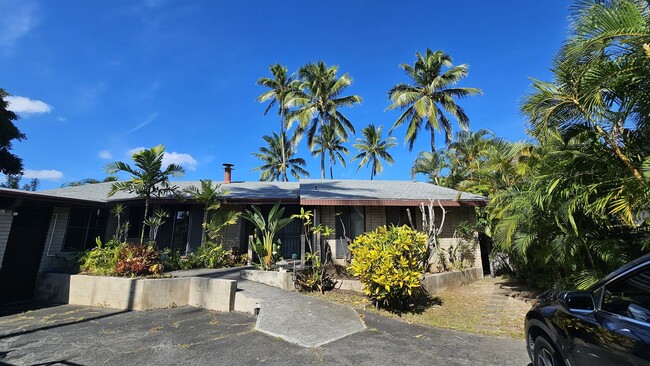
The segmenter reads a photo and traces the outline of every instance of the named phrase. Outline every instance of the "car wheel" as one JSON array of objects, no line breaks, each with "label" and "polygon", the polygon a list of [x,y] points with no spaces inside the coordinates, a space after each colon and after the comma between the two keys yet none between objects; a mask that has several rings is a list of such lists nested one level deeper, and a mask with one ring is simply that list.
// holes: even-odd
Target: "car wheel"
[{"label": "car wheel", "polygon": [[540,336],[536,338],[534,345],[534,355],[533,366],[564,366],[564,363],[559,355],[545,337]]}]

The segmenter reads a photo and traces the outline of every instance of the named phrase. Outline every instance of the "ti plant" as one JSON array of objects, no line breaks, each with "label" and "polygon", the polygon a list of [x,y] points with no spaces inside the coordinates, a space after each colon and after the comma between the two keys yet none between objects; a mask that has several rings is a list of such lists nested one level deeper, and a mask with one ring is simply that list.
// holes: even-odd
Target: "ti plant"
[{"label": "ti plant", "polygon": [[154,244],[155,244],[158,230],[164,223],[164,219],[168,217],[168,213],[162,209],[158,209],[154,211],[153,215],[147,218],[143,223],[148,226],[149,226],[150,230],[149,236]]},{"label": "ti plant", "polygon": [[303,231],[309,250],[305,257],[305,261],[311,264],[308,273],[297,279],[301,288],[309,290],[317,289],[323,294],[327,283],[332,282],[326,275],[323,267],[323,263],[319,252],[314,252],[310,238],[311,234],[318,236],[328,237],[333,233],[333,229],[321,224],[313,226],[313,214],[310,210],[305,211],[301,206],[301,212],[290,217],[300,219],[303,223]]},{"label": "ti plant", "polygon": [[250,243],[252,250],[257,254],[260,259],[263,269],[270,269],[274,263],[274,253],[279,251],[280,244],[279,239],[276,243],[274,240],[279,231],[293,221],[292,217],[283,217],[285,208],[280,208],[279,202],[272,207],[266,219],[257,206],[252,206],[252,210],[247,210],[241,214],[241,217],[251,222],[256,228],[260,235],[255,235],[252,243]]}]

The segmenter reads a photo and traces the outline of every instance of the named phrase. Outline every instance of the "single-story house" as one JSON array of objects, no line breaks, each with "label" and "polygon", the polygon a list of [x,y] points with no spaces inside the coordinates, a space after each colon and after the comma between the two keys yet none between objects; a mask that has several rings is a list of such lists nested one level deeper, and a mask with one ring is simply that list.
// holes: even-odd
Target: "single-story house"
[{"label": "single-story house", "polygon": [[[34,192],[0,188],[0,303],[30,299],[38,273],[59,271],[75,259],[75,254],[95,247],[96,236],[107,240],[115,234],[118,221],[110,209],[119,203],[126,208],[121,220],[130,222],[128,238],[133,241],[139,240],[144,208],[144,199],[133,194],[121,192],[108,196],[112,182],[108,182]],[[285,207],[285,216],[298,213],[301,206],[314,212],[316,224],[321,223],[335,229],[331,236],[322,240],[332,248],[334,258],[341,258],[347,248],[342,238],[347,237],[353,239],[364,232],[371,231],[382,225],[401,225],[413,223],[417,229],[422,229],[422,215],[417,205],[433,199],[447,210],[446,219],[440,239],[443,247],[454,243],[453,233],[460,222],[476,220],[475,207],[485,205],[486,201],[484,197],[422,182],[370,180],[302,180],[298,182],[239,182],[231,180],[231,170],[228,165],[222,186],[227,192],[222,202],[225,209],[241,211],[258,204],[265,213],[278,201]],[[192,250],[201,245],[202,235],[203,206],[197,202],[170,196],[152,199],[152,209],[161,208],[167,211],[169,216],[159,230],[156,242],[158,247],[179,250]],[[222,238],[224,246],[240,253],[248,252],[248,239],[254,229],[248,221],[239,218],[236,224],[226,228]],[[286,258],[301,254],[301,222],[295,220],[280,233],[282,255]],[[476,266],[481,266],[488,253],[477,245],[475,254]],[[173,181],[181,190],[190,186],[200,187],[200,182]],[[408,209],[413,220],[408,220]]]}]

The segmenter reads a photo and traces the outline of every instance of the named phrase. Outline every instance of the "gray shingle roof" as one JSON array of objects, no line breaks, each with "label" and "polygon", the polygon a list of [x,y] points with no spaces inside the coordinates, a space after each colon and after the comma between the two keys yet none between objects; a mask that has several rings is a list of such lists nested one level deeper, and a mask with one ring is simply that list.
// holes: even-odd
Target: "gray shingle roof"
[{"label": "gray shingle roof", "polygon": [[378,180],[300,180],[300,199],[320,200],[328,199],[351,200],[365,200],[369,199],[390,200],[418,200],[425,201],[429,199],[444,200],[478,200],[485,200],[485,197],[435,185],[423,182]]},{"label": "gray shingle roof", "polygon": [[[345,200],[414,200],[425,201],[429,199],[434,199],[446,201],[484,201],[485,197],[438,186],[423,182],[403,181],[373,180],[314,180],[306,179],[299,182],[234,182],[230,184],[223,184],[222,188],[228,190],[227,198],[235,199],[288,200],[326,200],[330,199]],[[135,194],[119,192],[109,198],[108,195],[112,182],[101,183],[39,191],[40,195],[62,198],[80,199],[99,202],[121,201],[138,198]],[[199,181],[173,181],[172,184],[184,189],[190,186],[201,186]]]},{"label": "gray shingle roof", "polygon": [[[224,197],[239,199],[289,199],[298,200],[299,184],[295,182],[234,182],[230,184],[224,184],[221,186],[229,192]],[[40,193],[56,197],[67,198],[81,198],[100,202],[119,201],[133,199],[138,199],[137,195],[124,192],[118,192],[108,198],[108,193],[113,182],[105,182],[107,183],[90,184],[79,186],[61,188],[41,191]],[[172,181],[171,184],[177,186],[182,190],[191,186],[200,187],[200,181]]]}]

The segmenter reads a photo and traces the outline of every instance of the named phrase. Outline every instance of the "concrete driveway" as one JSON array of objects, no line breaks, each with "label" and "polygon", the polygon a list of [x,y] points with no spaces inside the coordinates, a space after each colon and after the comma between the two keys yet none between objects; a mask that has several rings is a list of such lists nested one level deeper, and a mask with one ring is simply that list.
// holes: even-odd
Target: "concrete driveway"
[{"label": "concrete driveway", "polygon": [[[308,364],[341,365],[528,365],[523,341],[483,336],[411,325],[402,322],[365,313],[360,314],[368,329],[319,347],[306,348],[254,330],[256,318],[252,315],[240,313],[220,313],[188,307],[140,312],[121,312],[115,310],[64,305],[0,317],[0,365],[250,365],[303,365]],[[300,323],[300,314],[296,314],[293,321]]]}]

